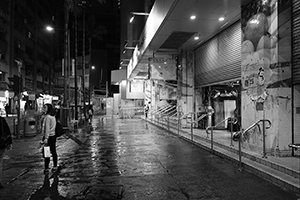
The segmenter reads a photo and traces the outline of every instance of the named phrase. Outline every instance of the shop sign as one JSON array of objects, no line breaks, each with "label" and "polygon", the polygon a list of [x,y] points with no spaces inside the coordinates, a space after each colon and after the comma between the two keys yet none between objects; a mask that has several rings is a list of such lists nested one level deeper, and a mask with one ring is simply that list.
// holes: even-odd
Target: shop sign
[{"label": "shop sign", "polygon": [[35,99],[35,94],[29,94],[28,96],[28,100],[30,100],[34,101]]}]

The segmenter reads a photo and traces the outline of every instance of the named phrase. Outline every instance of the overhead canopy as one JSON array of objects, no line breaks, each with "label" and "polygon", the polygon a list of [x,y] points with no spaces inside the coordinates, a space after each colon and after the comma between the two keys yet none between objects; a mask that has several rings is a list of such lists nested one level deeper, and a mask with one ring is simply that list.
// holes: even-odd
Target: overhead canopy
[{"label": "overhead canopy", "polygon": [[[202,43],[206,41],[235,22],[240,18],[240,7],[251,1],[251,0],[198,0],[156,0],[147,20],[143,31],[140,37],[140,41],[134,50],[133,55],[127,67],[127,78],[132,79],[140,72],[147,72],[149,58],[167,56],[179,54],[183,50],[193,50]],[[197,16],[193,21],[189,18],[193,15]],[[225,17],[224,21],[219,21],[219,17]],[[200,38],[197,40],[193,39],[196,35]]]}]

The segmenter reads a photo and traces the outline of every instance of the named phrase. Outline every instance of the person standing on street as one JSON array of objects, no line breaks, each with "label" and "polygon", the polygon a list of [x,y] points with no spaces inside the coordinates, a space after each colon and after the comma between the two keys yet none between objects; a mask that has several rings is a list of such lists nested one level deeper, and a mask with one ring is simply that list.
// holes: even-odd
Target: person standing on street
[{"label": "person standing on street", "polygon": [[2,178],[2,168],[4,155],[6,151],[6,150],[10,150],[12,147],[12,138],[10,129],[5,119],[6,118],[0,117],[0,189],[4,188],[3,187],[2,182],[1,184]]},{"label": "person standing on street", "polygon": [[5,105],[6,118],[7,116],[8,118],[8,115],[10,111],[10,107],[8,103]]},{"label": "person standing on street", "polygon": [[93,112],[93,105],[89,105],[88,113],[89,119],[89,124],[91,124],[92,120],[94,110]]},{"label": "person standing on street", "polygon": [[[55,112],[53,106],[50,104],[45,104],[44,107],[45,116],[43,121],[42,128],[42,133],[44,134],[43,139],[43,144],[50,147],[50,151],[52,155],[53,159],[53,166],[52,171],[56,171],[57,169],[57,159],[56,144],[56,140],[55,131],[56,123]],[[49,170],[50,158],[45,158],[45,168],[44,172],[49,174]]]},{"label": "person standing on street", "polygon": [[146,103],[144,107],[145,118],[149,117],[148,116],[149,108],[149,104],[151,103]]}]

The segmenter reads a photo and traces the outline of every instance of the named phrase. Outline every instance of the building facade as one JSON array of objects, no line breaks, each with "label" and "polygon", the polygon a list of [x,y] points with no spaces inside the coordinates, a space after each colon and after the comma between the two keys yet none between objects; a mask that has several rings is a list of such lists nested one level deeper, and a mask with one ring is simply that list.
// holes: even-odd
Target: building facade
[{"label": "building facade", "polygon": [[[155,3],[146,22],[140,38],[143,38],[137,46],[127,67],[127,76],[129,80],[134,78],[141,72],[149,72],[149,80],[145,81],[146,88],[145,101],[149,101],[153,110],[158,110],[165,105],[176,106],[177,112],[182,115],[192,113],[197,114],[203,112],[210,106],[214,109],[213,117],[206,117],[197,128],[205,128],[210,125],[216,125],[226,130],[227,124],[226,118],[236,115],[240,122],[242,129],[246,129],[252,125],[258,124],[243,134],[243,148],[258,153],[262,153],[264,147],[267,154],[282,156],[292,155],[288,144],[299,142],[299,89],[298,76],[299,72],[297,42],[298,35],[297,10],[299,6],[297,1],[279,1],[275,0],[265,1],[231,1],[231,4],[216,4],[208,1],[201,4],[192,0],[186,2],[180,1],[162,0]],[[171,79],[168,73],[173,73],[175,78]],[[200,38],[197,43],[191,43]]]},{"label": "building facade", "polygon": [[52,7],[52,5],[49,1],[42,1],[28,0],[24,1],[16,0],[4,0],[0,2],[0,54],[1,86],[1,95],[2,97],[5,90],[9,91],[5,101],[13,106],[14,103],[12,97],[14,96],[14,92],[8,87],[9,83],[8,77],[12,77],[15,75],[21,78],[20,90],[27,91],[35,94],[38,92],[51,93],[54,80],[53,65],[53,35],[46,32],[45,27],[48,24],[52,23],[53,17],[52,19],[53,13],[48,9]]}]

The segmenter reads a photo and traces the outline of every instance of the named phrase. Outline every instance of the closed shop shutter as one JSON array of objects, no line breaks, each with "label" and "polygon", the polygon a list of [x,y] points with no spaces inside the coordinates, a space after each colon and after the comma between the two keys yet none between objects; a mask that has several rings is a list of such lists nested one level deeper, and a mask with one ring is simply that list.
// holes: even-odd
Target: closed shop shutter
[{"label": "closed shop shutter", "polygon": [[293,106],[293,114],[294,112],[293,121],[293,125],[294,123],[293,130],[293,142],[296,143],[300,143],[300,94],[299,96],[300,90],[300,1],[298,0],[293,0],[293,7],[292,16],[293,22],[292,29],[293,45],[292,49],[293,59],[293,83],[294,87]]},{"label": "closed shop shutter", "polygon": [[296,84],[300,84],[300,1],[298,0],[294,0],[293,3],[293,27],[292,25],[293,29],[292,33],[293,35],[293,58],[293,83]]},{"label": "closed shop shutter", "polygon": [[216,83],[228,81],[235,79],[239,79],[241,76],[241,23],[237,22],[204,44],[199,47],[195,52],[195,78],[196,76],[195,85],[197,87],[201,87],[209,85]]}]

